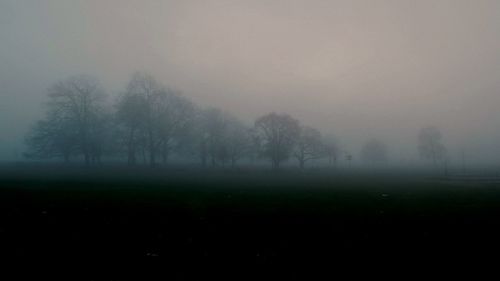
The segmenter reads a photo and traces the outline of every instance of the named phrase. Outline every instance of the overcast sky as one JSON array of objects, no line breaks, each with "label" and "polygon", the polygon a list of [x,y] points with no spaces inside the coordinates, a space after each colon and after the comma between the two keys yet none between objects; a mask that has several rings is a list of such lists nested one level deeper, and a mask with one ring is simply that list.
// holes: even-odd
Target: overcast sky
[{"label": "overcast sky", "polygon": [[441,129],[452,154],[463,148],[482,160],[500,159],[500,7],[500,1],[440,0],[369,0],[365,1],[277,0],[181,0],[177,1],[83,0],[0,0],[0,158],[6,159],[22,153],[21,143],[30,125],[43,115],[43,103],[49,84],[72,75],[86,73],[99,77],[110,96],[122,91],[131,74],[137,70],[150,72],[167,85],[179,90],[202,106],[217,106],[228,110],[250,122],[257,116],[271,111],[286,112],[307,124],[335,134],[345,147],[356,153],[362,143],[370,138],[378,138],[388,144],[394,157],[415,157],[416,135],[421,127],[435,125]]}]

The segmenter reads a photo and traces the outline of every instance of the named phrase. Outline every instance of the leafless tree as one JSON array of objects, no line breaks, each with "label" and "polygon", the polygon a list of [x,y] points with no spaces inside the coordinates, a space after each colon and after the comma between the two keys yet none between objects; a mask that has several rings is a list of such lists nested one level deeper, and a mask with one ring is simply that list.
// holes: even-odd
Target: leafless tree
[{"label": "leafless tree", "polygon": [[162,113],[161,105],[160,101],[161,97],[164,93],[164,87],[156,81],[154,77],[148,74],[137,72],[132,77],[127,86],[127,96],[133,96],[136,101],[139,101],[142,112],[142,128],[146,138],[146,148],[148,153],[150,166],[156,166],[156,155],[160,144],[159,127],[159,120]]},{"label": "leafless tree", "polygon": [[317,129],[305,126],[302,126],[299,133],[293,155],[298,161],[300,169],[304,169],[306,162],[316,159],[322,158],[325,154],[325,148],[322,142],[322,138],[321,134]]},{"label": "leafless tree", "polygon": [[258,118],[255,122],[255,130],[260,136],[263,155],[271,160],[272,166],[274,169],[278,169],[283,161],[289,158],[300,134],[300,129],[299,122],[295,119],[286,114],[281,114],[271,113]]},{"label": "leafless tree", "polygon": [[65,162],[69,162],[71,156],[75,154],[77,150],[77,133],[72,123],[59,119],[53,114],[49,113],[46,119],[38,121],[33,127],[25,140],[28,148],[28,150],[25,154],[26,158],[37,159],[48,159],[57,157],[61,157]]},{"label": "leafless tree", "polygon": [[420,154],[422,158],[427,159],[432,161],[435,166],[440,161],[446,160],[447,152],[446,147],[442,143],[442,135],[440,131],[435,127],[427,127],[421,129],[418,136],[418,149]]},{"label": "leafless tree", "polygon": [[260,135],[258,129],[257,131],[255,127],[253,128],[249,128],[248,131],[249,142],[248,145],[247,153],[251,161],[254,162],[262,155],[264,155],[263,150],[264,148],[262,142],[262,136]]},{"label": "leafless tree", "polygon": [[146,101],[142,96],[128,91],[120,97],[116,106],[116,120],[119,127],[119,138],[122,140],[127,152],[127,163],[134,166],[137,162],[137,155],[145,144],[144,137],[144,128],[146,120]]},{"label": "leafless tree", "polygon": [[341,151],[339,145],[337,141],[333,136],[329,135],[324,138],[323,142],[325,153],[328,158],[328,162],[330,166],[336,166],[339,158],[341,154]]},{"label": "leafless tree", "polygon": [[37,152],[31,155],[50,155],[49,151],[57,151],[67,160],[73,150],[82,154],[86,164],[88,165],[92,163],[99,162],[103,150],[104,128],[108,120],[105,116],[105,96],[100,84],[96,79],[86,75],[74,76],[56,83],[49,88],[49,99],[46,119],[40,122],[36,125],[32,134],[27,141],[33,151]]},{"label": "leafless tree", "polygon": [[183,137],[191,127],[195,118],[195,110],[194,106],[187,98],[157,82],[155,78],[148,74],[138,72],[133,75],[127,87],[126,91],[119,100],[117,108],[117,119],[126,129],[124,136],[127,149],[128,164],[135,164],[139,145],[144,145],[141,149],[147,151],[149,158],[149,165],[156,166],[157,156],[160,155],[164,164],[166,163],[171,151],[179,145],[183,139]]},{"label": "leafless tree", "polygon": [[224,165],[229,161],[233,167],[239,159],[245,154],[248,149],[249,143],[249,137],[248,130],[241,121],[234,116],[217,108],[210,108],[200,112],[197,124],[198,130],[197,137],[199,138],[200,158],[204,167],[209,159],[212,166],[220,165]]},{"label": "leafless tree", "polygon": [[220,162],[222,165],[227,160],[228,156],[224,143],[225,134],[227,127],[227,116],[220,109],[214,108],[204,110],[201,114],[201,118],[200,122],[201,130],[202,146],[205,159],[208,157],[212,166],[216,166]]},{"label": "leafless tree", "polygon": [[184,140],[184,144],[182,147],[182,151],[196,157],[199,157],[202,166],[205,167],[207,166],[209,158],[209,153],[208,149],[209,141],[208,122],[207,117],[208,111],[200,108],[195,107],[193,126],[192,127],[185,136]]},{"label": "leafless tree", "polygon": [[192,128],[195,120],[195,108],[191,101],[177,93],[167,88],[166,90],[162,91],[158,102],[159,102],[160,109],[158,129],[159,143],[163,163],[166,164],[169,155],[172,150],[181,145],[185,137]]},{"label": "leafless tree", "polygon": [[234,168],[238,160],[245,155],[249,153],[251,146],[251,133],[249,129],[239,120],[233,116],[229,116],[225,140],[225,144],[227,148],[232,167]]}]

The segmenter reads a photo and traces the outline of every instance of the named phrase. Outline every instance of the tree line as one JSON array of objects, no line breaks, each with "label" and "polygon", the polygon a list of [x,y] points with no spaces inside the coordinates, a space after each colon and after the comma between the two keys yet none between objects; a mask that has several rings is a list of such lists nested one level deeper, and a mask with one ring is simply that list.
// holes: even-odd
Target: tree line
[{"label": "tree line", "polygon": [[[287,114],[270,113],[257,118],[250,127],[235,116],[218,108],[201,108],[179,92],[167,87],[148,74],[139,72],[132,75],[122,94],[114,102],[109,102],[101,85],[97,79],[87,75],[73,76],[55,83],[48,89],[45,117],[34,124],[26,138],[27,149],[25,156],[32,159],[44,159],[59,158],[66,162],[76,159],[82,159],[85,165],[98,165],[104,156],[111,156],[126,160],[127,164],[131,166],[146,162],[151,167],[167,164],[170,156],[175,154],[198,158],[201,166],[235,166],[240,159],[267,159],[273,168],[277,169],[290,158],[295,159],[300,168],[305,168],[308,161],[325,158],[330,165],[335,165],[343,154],[349,162],[352,158],[351,154],[342,151],[333,137],[324,137],[318,129],[300,124],[298,120]],[[435,127],[423,128],[419,136],[419,151],[424,158],[432,159],[435,163],[443,158],[445,149],[441,142],[441,134]],[[374,139],[367,142],[360,154],[365,161],[382,162],[387,160],[387,147],[381,142]]]}]

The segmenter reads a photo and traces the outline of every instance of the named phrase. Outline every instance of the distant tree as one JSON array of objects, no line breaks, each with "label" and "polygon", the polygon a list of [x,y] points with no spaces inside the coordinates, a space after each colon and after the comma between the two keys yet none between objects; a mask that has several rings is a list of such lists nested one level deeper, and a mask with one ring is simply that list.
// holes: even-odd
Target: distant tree
[{"label": "distant tree", "polygon": [[196,124],[196,136],[198,145],[200,160],[205,167],[209,161],[212,166],[223,165],[230,162],[233,167],[239,159],[249,152],[250,136],[248,132],[248,128],[238,119],[234,116],[217,108],[212,108],[200,111]]},{"label": "distant tree", "polygon": [[71,123],[64,120],[57,119],[53,114],[49,114],[47,119],[38,121],[32,128],[25,140],[28,150],[25,154],[26,157],[32,159],[47,159],[61,157],[65,162],[69,162],[71,156],[75,154],[77,150],[77,133],[74,126]]},{"label": "distant tree", "polygon": [[238,160],[250,152],[251,146],[251,133],[250,129],[246,127],[243,123],[234,116],[230,116],[228,119],[227,131],[226,133],[225,142],[231,163],[231,167],[234,168]]},{"label": "distant tree", "polygon": [[229,153],[226,149],[225,144],[225,139],[227,127],[227,116],[224,112],[216,108],[212,108],[207,110],[203,111],[202,115],[202,119],[200,124],[202,128],[203,148],[203,153],[207,155],[202,157],[208,157],[212,166],[215,166],[219,163],[224,164],[228,158]]},{"label": "distant tree", "polygon": [[261,142],[263,155],[271,160],[272,166],[274,169],[278,169],[283,161],[289,158],[300,134],[300,129],[299,122],[295,119],[286,114],[281,114],[271,113],[258,118],[255,122],[255,131],[259,134]]},{"label": "distant tree", "polygon": [[166,164],[170,152],[182,145],[185,138],[193,127],[196,115],[195,111],[195,107],[192,102],[178,93],[168,89],[166,89],[161,93],[159,101],[160,111],[158,129],[159,142],[162,159],[164,164]]},{"label": "distant tree", "polygon": [[81,153],[87,166],[88,164],[99,162],[103,150],[104,140],[103,128],[108,124],[107,122],[105,104],[105,96],[99,82],[90,76],[82,75],[76,76],[57,82],[49,88],[49,99],[47,111],[45,119],[37,123],[28,137],[27,142],[29,149],[26,155],[33,157],[49,157],[55,155],[62,155],[65,160],[69,160],[69,156],[73,153]]},{"label": "distant tree", "polygon": [[206,118],[207,110],[206,110],[197,107],[195,108],[193,125],[192,127],[185,136],[184,140],[184,144],[182,148],[183,152],[194,157],[196,157],[200,160],[202,167],[207,167],[209,158],[208,153],[208,141],[207,122]]},{"label": "distant tree", "polygon": [[[146,143],[146,149],[148,153],[150,166],[155,166],[157,154],[161,140],[158,132],[159,126],[159,122],[162,109],[160,105],[161,96],[164,95],[164,88],[161,84],[157,82],[155,78],[149,74],[137,72],[132,77],[128,84],[126,94],[132,101],[137,103],[137,107],[139,107],[142,112],[138,118],[141,118],[142,132],[144,134]],[[129,124],[129,129],[132,129],[131,124]],[[134,109],[135,105],[130,107]]]},{"label": "distant tree", "polygon": [[96,117],[92,127],[91,128],[89,142],[90,140],[90,151],[91,163],[100,163],[103,155],[108,154],[114,153],[116,150],[115,145],[115,141],[113,133],[114,127],[113,129],[112,114],[105,107]]},{"label": "distant tree", "polygon": [[128,163],[133,165],[136,161],[136,154],[140,151],[148,153],[150,166],[155,166],[159,156],[165,165],[171,152],[187,140],[188,131],[192,129],[196,116],[196,112],[194,104],[179,93],[172,90],[157,82],[155,78],[148,74],[138,72],[134,74],[128,84],[126,91],[118,101],[116,118],[125,131],[122,135],[127,152]]},{"label": "distant tree", "polygon": [[116,120],[120,129],[119,132],[119,137],[122,141],[122,143],[126,150],[127,154],[127,163],[134,166],[137,162],[137,158],[142,146],[145,146],[144,135],[145,134],[146,110],[147,106],[146,101],[143,97],[135,92],[127,90],[119,99],[116,108]]},{"label": "distant tree", "polygon": [[375,139],[371,139],[364,145],[361,151],[361,158],[365,161],[373,163],[380,162],[385,162],[387,159],[387,148],[385,144],[380,141]]},{"label": "distant tree", "polygon": [[299,166],[302,170],[305,166],[306,162],[310,161],[310,160],[322,158],[325,154],[325,147],[322,142],[322,138],[321,134],[317,129],[305,126],[301,126],[300,129],[299,135],[297,139],[293,155],[299,162]]},{"label": "distant tree", "polygon": [[323,142],[324,150],[325,155],[328,157],[328,161],[329,165],[331,165],[336,166],[339,158],[341,154],[341,151],[337,141],[336,140],[333,136],[329,136],[325,137]]},{"label": "distant tree", "polygon": [[258,131],[254,128],[249,128],[248,131],[249,142],[247,152],[250,159],[253,162],[259,158],[260,156],[264,154],[263,151],[262,138]]},{"label": "distant tree", "polygon": [[427,127],[420,130],[418,137],[418,149],[420,154],[422,158],[427,159],[432,161],[434,165],[437,165],[438,161],[446,160],[447,152],[446,147],[442,143],[442,135],[440,131],[435,127]]}]

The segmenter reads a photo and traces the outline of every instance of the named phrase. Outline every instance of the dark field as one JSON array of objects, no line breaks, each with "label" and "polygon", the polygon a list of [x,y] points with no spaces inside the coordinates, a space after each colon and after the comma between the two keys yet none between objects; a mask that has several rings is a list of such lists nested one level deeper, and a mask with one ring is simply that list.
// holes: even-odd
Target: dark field
[{"label": "dark field", "polygon": [[[420,175],[360,172],[316,171],[299,172],[294,170],[275,173],[265,170],[204,170],[175,168],[163,169],[130,169],[123,167],[107,167],[95,168],[25,165],[2,166],[0,174],[0,245],[2,258],[21,263],[47,263],[46,271],[50,274],[60,273],[62,267],[72,269],[72,278],[119,280],[129,279],[142,280],[159,275],[180,279],[197,279],[212,274],[224,276],[236,270],[243,277],[262,279],[262,272],[274,272],[276,279],[288,279],[318,272],[302,270],[305,263],[312,263],[333,274],[346,269],[346,265],[359,264],[394,266],[394,262],[406,263],[420,270],[427,264],[439,266],[445,261],[462,262],[496,254],[500,244],[500,192],[498,184],[469,181],[465,182],[434,179]],[[105,268],[109,273],[97,279],[93,272],[98,268]],[[148,266],[145,271],[134,270],[140,266]]]}]

